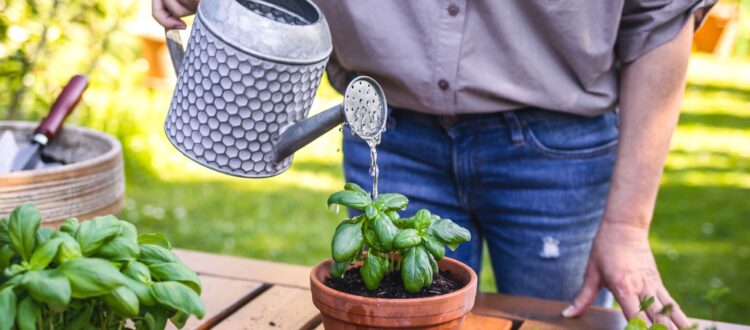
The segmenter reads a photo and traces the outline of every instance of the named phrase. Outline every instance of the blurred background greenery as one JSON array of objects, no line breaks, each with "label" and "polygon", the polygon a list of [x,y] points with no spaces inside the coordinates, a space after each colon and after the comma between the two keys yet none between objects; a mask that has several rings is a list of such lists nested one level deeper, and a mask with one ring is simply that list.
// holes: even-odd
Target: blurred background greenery
[{"label": "blurred background greenery", "polygon": [[[312,265],[329,256],[330,236],[340,216],[325,208],[326,195],[343,187],[340,146],[341,133],[335,129],[297,153],[293,167],[282,176],[261,180],[240,179],[218,174],[189,161],[172,148],[163,134],[163,123],[174,83],[162,38],[162,31],[150,18],[148,1],[60,0],[0,0],[0,119],[38,120],[47,110],[57,94],[72,74],[87,73],[92,82],[71,122],[112,133],[122,141],[126,163],[127,197],[122,217],[137,224],[145,232],[165,232],[178,247],[300,264]],[[689,315],[709,319],[710,308],[702,297],[711,288],[727,286],[731,291],[719,305],[719,320],[750,323],[750,180],[750,18],[750,1],[727,1],[714,11],[696,40],[681,119],[671,147],[654,218],[651,239],[664,282]],[[313,111],[318,111],[340,101],[340,96],[324,82],[319,90]],[[494,291],[492,271],[488,267],[482,271],[482,290]]]}]

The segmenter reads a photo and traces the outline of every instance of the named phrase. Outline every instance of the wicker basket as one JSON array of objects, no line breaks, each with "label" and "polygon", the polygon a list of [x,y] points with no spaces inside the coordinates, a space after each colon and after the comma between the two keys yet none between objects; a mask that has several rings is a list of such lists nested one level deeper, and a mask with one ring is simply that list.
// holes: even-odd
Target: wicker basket
[{"label": "wicker basket", "polygon": [[[73,217],[85,220],[98,215],[117,213],[122,209],[124,195],[124,175],[122,149],[118,140],[107,134],[82,127],[66,125],[60,135],[44,149],[45,154],[62,161],[68,165],[52,168],[17,172],[0,175],[0,217],[5,217],[17,206],[26,202],[32,202],[41,210],[44,226],[58,226],[62,220]],[[30,136],[36,127],[36,123],[13,121],[0,121],[0,133],[9,130],[13,132],[17,141],[30,140]]]}]

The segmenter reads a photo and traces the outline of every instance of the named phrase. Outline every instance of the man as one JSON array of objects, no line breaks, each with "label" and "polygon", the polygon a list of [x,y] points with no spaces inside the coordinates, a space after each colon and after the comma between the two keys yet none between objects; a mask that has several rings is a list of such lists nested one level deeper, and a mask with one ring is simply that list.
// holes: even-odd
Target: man
[{"label": "man", "polygon": [[[702,0],[520,1],[347,1],[317,0],[331,27],[335,50],[327,69],[331,82],[340,92],[354,75],[372,75],[382,86],[392,107],[387,131],[379,148],[380,191],[404,193],[411,201],[410,213],[425,207],[470,229],[474,239],[451,255],[480,270],[483,240],[487,242],[499,292],[573,301],[562,313],[566,318],[579,316],[593,303],[611,305],[610,289],[628,319],[638,316],[639,300],[653,296],[657,301],[646,311],[649,319],[672,327],[689,327],[689,321],[662,283],[647,238],[662,169],[679,113],[692,35],[714,2]],[[369,186],[369,151],[363,143],[345,133],[344,150],[346,180]],[[167,28],[186,28],[180,17],[194,13],[198,0],[153,0],[153,17]],[[667,304],[674,306],[670,317],[657,313]]]}]

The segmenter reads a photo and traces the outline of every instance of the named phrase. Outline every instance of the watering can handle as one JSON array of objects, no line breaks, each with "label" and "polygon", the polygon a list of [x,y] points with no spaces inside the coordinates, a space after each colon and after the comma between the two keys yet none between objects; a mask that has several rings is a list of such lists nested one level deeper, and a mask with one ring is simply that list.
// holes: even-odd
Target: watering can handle
[{"label": "watering can handle", "polygon": [[184,58],[185,52],[181,38],[178,30],[170,29],[166,29],[165,32],[167,46],[174,69],[176,75],[179,75],[179,69],[181,66]]}]

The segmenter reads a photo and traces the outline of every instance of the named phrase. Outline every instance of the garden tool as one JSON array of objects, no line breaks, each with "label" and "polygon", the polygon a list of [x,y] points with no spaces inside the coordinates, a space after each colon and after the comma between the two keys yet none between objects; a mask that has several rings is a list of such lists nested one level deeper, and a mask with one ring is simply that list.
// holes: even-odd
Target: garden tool
[{"label": "garden tool", "polygon": [[259,178],[277,175],[289,168],[294,152],[344,121],[354,134],[366,140],[377,140],[385,128],[387,106],[383,91],[374,79],[364,76],[353,79],[346,90],[343,103],[309,118],[307,116],[332,48],[331,36],[324,16],[314,4],[307,0],[214,0],[200,2],[185,51],[177,31],[166,30],[167,43],[177,76],[177,82],[165,123],[167,139],[185,156],[213,170],[240,177]]},{"label": "garden tool", "polygon": [[11,172],[33,169],[37,167],[41,157],[42,150],[51,140],[55,138],[67,116],[71,113],[77,104],[88,85],[88,81],[86,77],[82,75],[74,75],[64,88],[52,106],[50,112],[41,122],[32,135],[32,140],[29,145],[19,150],[16,154],[11,167]]}]

